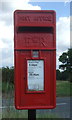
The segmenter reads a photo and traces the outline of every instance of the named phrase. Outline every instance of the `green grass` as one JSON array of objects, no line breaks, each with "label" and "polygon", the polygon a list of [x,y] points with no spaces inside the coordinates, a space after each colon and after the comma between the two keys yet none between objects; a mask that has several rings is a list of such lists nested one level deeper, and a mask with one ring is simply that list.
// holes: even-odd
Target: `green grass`
[{"label": "green grass", "polygon": [[[60,97],[68,96],[72,96],[72,83],[71,83],[67,81],[57,81],[56,90],[56,95]],[[70,88],[71,88],[71,89],[70,90]]]},{"label": "green grass", "polygon": [[[59,116],[55,113],[56,114],[52,113],[44,113],[42,114],[37,114],[36,118],[37,117],[38,118],[60,118],[60,116]],[[42,120],[43,120],[44,119],[42,119]]]},{"label": "green grass", "polygon": [[[67,96],[65,97],[69,96],[72,96],[72,83],[71,83],[68,81],[57,81],[56,86],[56,96],[61,97]],[[8,94],[6,95],[11,94],[12,96],[12,93],[15,94],[13,93],[14,89],[14,85],[10,83],[3,82],[2,85],[2,93],[4,94]],[[70,88],[71,88],[71,89],[70,90]]]},{"label": "green grass", "polygon": [[8,107],[8,108],[3,110],[2,113],[2,118],[27,118],[28,116],[28,111],[26,110],[18,110]]},{"label": "green grass", "polygon": [[[2,118],[28,118],[28,110],[17,110],[9,107],[9,108],[3,110],[2,114]],[[42,114],[36,114],[36,116],[37,120],[39,118],[59,118],[61,117],[56,114],[52,113],[44,113]]]},{"label": "green grass", "polygon": [[[71,95],[72,97],[72,83],[71,83],[67,81],[57,81],[56,89],[57,87],[56,92],[58,97],[66,97]],[[2,113],[2,117],[5,118],[28,118],[28,111],[26,110],[17,110],[13,108],[8,107],[7,109],[3,109]],[[8,98],[11,98],[9,96],[13,97],[11,93],[13,90],[14,92],[14,85],[12,84],[7,83],[3,82],[2,85],[2,90],[3,94],[7,94]],[[47,113],[39,114],[37,113],[36,115],[37,119],[40,118],[60,118],[60,116],[55,113],[56,114],[52,113]],[[71,91],[70,89],[71,86]]]}]

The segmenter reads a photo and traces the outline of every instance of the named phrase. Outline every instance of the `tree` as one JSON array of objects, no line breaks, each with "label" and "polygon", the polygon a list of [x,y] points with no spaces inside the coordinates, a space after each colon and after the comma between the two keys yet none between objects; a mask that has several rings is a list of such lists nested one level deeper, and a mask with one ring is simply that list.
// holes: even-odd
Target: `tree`
[{"label": "tree", "polygon": [[59,61],[63,63],[60,65],[59,64],[59,69],[63,69],[61,70],[68,72],[69,78],[71,83],[72,81],[72,48],[68,49],[68,51],[63,53],[62,54],[59,58]]},{"label": "tree", "polygon": [[67,70],[66,70],[62,72],[61,73],[61,80],[68,81],[69,79],[69,75]]},{"label": "tree", "polygon": [[61,73],[59,69],[57,69],[56,72],[56,78],[57,80],[61,80]]},{"label": "tree", "polygon": [[14,83],[14,67],[9,68],[8,66],[6,67],[2,67],[2,80],[3,82]]}]

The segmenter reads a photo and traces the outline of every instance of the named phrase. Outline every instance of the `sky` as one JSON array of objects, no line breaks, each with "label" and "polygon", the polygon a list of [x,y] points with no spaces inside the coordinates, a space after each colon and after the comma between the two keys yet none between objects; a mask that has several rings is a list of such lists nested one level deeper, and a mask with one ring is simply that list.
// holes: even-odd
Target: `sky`
[{"label": "sky", "polygon": [[0,67],[4,67],[8,66],[10,67],[14,65],[14,20],[13,15],[14,11],[18,9],[21,10],[55,10],[56,12],[56,50],[57,48],[56,53],[56,68],[58,68],[60,63],[58,59],[59,57],[62,53],[67,51],[70,46],[70,17],[71,19],[70,12],[70,2],[66,1],[62,2],[31,2],[31,0],[2,0],[4,1],[0,2],[0,59],[1,57],[0,62]]}]

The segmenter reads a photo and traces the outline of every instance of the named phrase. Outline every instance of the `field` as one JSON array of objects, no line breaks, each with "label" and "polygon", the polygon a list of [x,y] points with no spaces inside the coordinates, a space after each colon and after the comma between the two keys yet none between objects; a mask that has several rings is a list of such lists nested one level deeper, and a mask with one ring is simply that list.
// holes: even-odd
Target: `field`
[{"label": "field", "polygon": [[72,96],[72,83],[71,83],[68,81],[57,81],[56,86],[56,93],[57,97],[63,97]]},{"label": "field", "polygon": [[[3,114],[2,117],[5,118],[28,118],[28,110],[16,110],[12,108],[7,108],[4,112],[3,110]],[[45,113],[39,114],[37,111],[36,114],[36,118],[60,118],[60,115],[59,117],[56,113],[54,114],[55,113],[50,114],[52,113]]]},{"label": "field", "polygon": [[[72,96],[72,90],[69,88],[72,88],[72,83],[71,83],[67,81],[57,81],[56,86],[56,93],[57,97],[65,97]],[[9,106],[5,109],[3,109],[2,113],[2,117],[5,118],[27,118],[28,116],[28,111],[26,110],[16,110],[16,109],[11,107],[10,109],[10,106]],[[2,86],[3,98],[7,99],[14,98],[14,85],[12,84],[6,83],[2,83]],[[39,113],[41,114],[36,113],[36,117],[39,118],[60,118],[59,114],[58,116],[57,113],[53,114],[55,113],[51,113],[47,112],[49,113],[42,113],[44,114]]]},{"label": "field", "polygon": [[[66,97],[64,96],[68,97],[66,96],[72,96],[72,83],[71,83],[68,81],[57,81],[56,84],[56,96],[59,97]],[[14,95],[14,85],[12,84],[7,83],[3,82],[2,85],[2,92],[4,96],[11,94],[11,97],[15,96]]]}]

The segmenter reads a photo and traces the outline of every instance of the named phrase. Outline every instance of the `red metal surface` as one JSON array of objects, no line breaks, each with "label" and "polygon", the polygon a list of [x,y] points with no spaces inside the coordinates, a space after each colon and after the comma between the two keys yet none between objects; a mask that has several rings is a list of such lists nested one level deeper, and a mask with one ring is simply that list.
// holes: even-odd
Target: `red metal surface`
[{"label": "red metal surface", "polygon": [[[14,52],[15,70],[15,107],[18,109],[44,109],[55,108],[56,104],[56,15],[55,11],[51,10],[18,10],[14,12]],[[27,88],[27,60],[44,60],[44,91],[28,91]],[[39,54],[37,58],[34,58],[32,55],[33,50],[38,50],[39,52]]]}]

